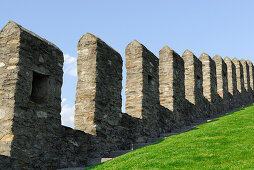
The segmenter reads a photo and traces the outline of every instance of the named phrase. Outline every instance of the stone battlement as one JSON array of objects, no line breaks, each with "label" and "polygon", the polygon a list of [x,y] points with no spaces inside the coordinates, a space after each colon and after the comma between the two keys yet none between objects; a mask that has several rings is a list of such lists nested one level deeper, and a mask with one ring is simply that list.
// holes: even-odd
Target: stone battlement
[{"label": "stone battlement", "polygon": [[122,69],[123,63],[121,55],[99,38],[89,33],[85,34],[78,42],[78,58],[77,63],[78,79],[75,104],[75,130],[61,125],[61,91],[63,71],[63,53],[58,47],[28,30],[11,21],[0,31],[0,140],[0,169],[30,169],[47,168],[52,169],[87,165],[87,158],[107,157],[111,151],[122,149],[129,150],[134,142],[145,142],[150,137],[157,137],[162,133],[167,133],[194,122],[198,122],[217,115],[254,102],[254,71],[252,61],[234,58],[232,61],[229,57],[223,58],[217,55],[212,58],[204,52],[198,59],[190,50],[186,50],[181,56],[168,46],[163,47],[159,52],[159,59],[143,45],[135,40],[126,46],[125,53],[127,74],[126,79],[126,113],[121,112],[122,98],[121,94],[122,86]]}]

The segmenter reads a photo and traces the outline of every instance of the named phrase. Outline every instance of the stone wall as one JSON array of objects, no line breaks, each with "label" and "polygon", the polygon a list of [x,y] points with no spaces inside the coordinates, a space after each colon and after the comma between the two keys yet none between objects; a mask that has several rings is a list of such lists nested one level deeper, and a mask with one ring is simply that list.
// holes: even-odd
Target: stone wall
[{"label": "stone wall", "polygon": [[185,107],[181,106],[187,101],[185,101],[184,84],[184,63],[182,58],[173,50],[170,47],[166,46],[160,50],[159,55],[160,60],[159,61],[159,82],[160,100],[160,104],[163,109],[164,106],[164,112],[168,112],[169,113],[163,116],[169,116],[165,118],[164,117],[165,122],[168,126],[171,124],[175,124],[176,126],[180,126],[184,124],[186,117],[188,117],[189,116],[185,114]]},{"label": "stone wall", "polygon": [[194,122],[198,122],[247,104],[254,102],[254,75],[253,64],[249,61],[226,58],[224,60],[217,54],[213,59],[207,54],[203,53],[199,59],[190,51],[186,49],[182,57],[166,45],[159,53],[160,60],[143,45],[135,40],[126,47],[125,53],[127,73],[126,88],[126,113],[121,113],[122,67],[122,59],[119,53],[96,36],[88,33],[81,38],[78,44],[78,80],[75,107],[75,130],[61,125],[60,113],[61,109],[61,91],[63,71],[63,54],[60,49],[53,44],[15,23],[10,21],[0,32],[0,141],[0,169],[54,169],[67,167],[86,166],[88,158],[94,158],[107,157],[111,151],[122,149],[131,149],[131,144],[138,142],[146,142],[148,137],[158,137],[160,133],[167,133]]},{"label": "stone wall", "polygon": [[[1,111],[0,124],[1,129],[0,134],[0,154],[5,156],[4,161],[10,162],[13,168],[35,169],[56,168],[72,166],[77,166],[86,164],[88,155],[99,155],[105,150],[107,150],[106,142],[103,138],[98,139],[86,133],[61,126],[61,118],[60,114],[61,108],[61,91],[63,71],[63,54],[58,47],[15,23],[11,21],[0,31],[0,75],[1,79],[0,84],[0,109]],[[0,170],[3,164],[0,158]],[[91,154],[86,152],[93,149]]]},{"label": "stone wall", "polygon": [[159,76],[158,69],[159,62],[158,58],[143,45],[135,40],[129,44],[126,48],[125,52],[126,62],[127,75],[126,84],[126,113],[131,116],[135,118],[141,119],[144,125],[142,133],[148,136],[155,136],[159,134],[158,119],[159,92]]},{"label": "stone wall", "polygon": [[228,91],[228,83],[227,70],[227,66],[221,56],[217,55],[215,55],[213,59],[215,61],[216,67],[217,86],[217,90],[218,98],[217,104],[218,112],[226,112],[229,108]]},{"label": "stone wall", "polygon": [[202,63],[191,51],[187,50],[183,53],[184,66],[185,70],[185,98],[189,101],[192,106],[190,109],[191,109],[192,120],[197,120],[202,119],[207,116],[208,105],[203,94],[203,80]]},{"label": "stone wall", "polygon": [[77,63],[78,75],[79,79],[77,84],[75,108],[75,129],[81,130],[92,135],[105,136],[109,135],[111,132],[110,126],[117,126],[121,118],[121,108],[122,98],[121,94],[122,86],[122,59],[119,53],[118,53],[99,38],[91,34],[87,33],[80,40],[78,46],[78,58]]},{"label": "stone wall", "polygon": [[236,73],[236,69],[234,64],[230,59],[229,57],[225,57],[224,62],[226,63],[227,67],[227,71],[228,87],[228,94],[229,108],[232,109],[236,106],[239,106],[238,102],[237,104],[237,99],[236,97],[238,93],[237,90]]},{"label": "stone wall", "polygon": [[215,63],[208,54],[204,53],[203,52],[199,58],[199,59],[202,63],[203,81],[203,94],[207,101],[209,109],[208,108],[208,112],[209,116],[215,115],[217,112],[217,100],[218,102],[217,88],[216,69],[216,65]]}]

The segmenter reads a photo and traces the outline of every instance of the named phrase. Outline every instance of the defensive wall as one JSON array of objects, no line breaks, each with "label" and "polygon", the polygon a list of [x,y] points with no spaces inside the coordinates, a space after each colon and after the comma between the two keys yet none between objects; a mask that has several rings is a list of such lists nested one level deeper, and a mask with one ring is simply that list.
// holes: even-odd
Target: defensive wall
[{"label": "defensive wall", "polygon": [[182,57],[168,46],[163,47],[159,52],[159,59],[143,45],[135,40],[126,46],[125,53],[127,74],[126,79],[126,113],[121,113],[122,67],[123,63],[121,55],[99,38],[89,33],[85,34],[78,42],[78,58],[77,63],[78,79],[75,104],[75,128],[72,129],[61,125],[61,91],[63,71],[63,53],[58,47],[19,25],[11,21],[0,31],[0,169],[52,169],[68,167],[86,166],[88,158],[105,157],[113,150],[124,149],[129,149],[133,143],[146,141],[148,137],[156,137],[160,134],[180,128],[193,122],[198,122],[218,114],[225,113],[236,108],[252,103],[254,99],[254,82],[253,65],[250,61],[226,58],[217,55],[212,58],[204,52],[198,59],[191,51],[187,50],[183,53]]}]

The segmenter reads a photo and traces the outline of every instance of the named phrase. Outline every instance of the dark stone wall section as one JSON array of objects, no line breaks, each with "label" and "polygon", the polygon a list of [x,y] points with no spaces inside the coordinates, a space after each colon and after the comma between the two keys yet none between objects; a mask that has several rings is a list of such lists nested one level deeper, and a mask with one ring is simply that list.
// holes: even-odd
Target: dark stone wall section
[{"label": "dark stone wall section", "polygon": [[215,115],[227,112],[233,109],[254,102],[254,68],[251,62],[234,58],[232,62],[228,56],[223,60],[221,56],[217,55],[212,59],[208,54],[202,53],[199,59],[189,50],[184,51],[182,58],[173,50],[166,46],[159,51],[159,59],[143,45],[135,40],[126,47],[125,53],[127,73],[126,88],[126,113],[122,113],[121,108],[122,98],[121,94],[122,86],[122,58],[118,52],[94,35],[87,33],[80,40],[78,44],[78,79],[75,106],[75,130],[61,125],[61,91],[63,72],[63,53],[58,47],[19,25],[11,21],[0,31],[0,159],[0,169],[53,169],[70,167],[87,166],[87,159],[94,158],[108,157],[111,151],[131,149],[132,144],[136,142],[146,142],[149,137],[158,137],[160,133],[167,133],[194,122],[199,122]]}]

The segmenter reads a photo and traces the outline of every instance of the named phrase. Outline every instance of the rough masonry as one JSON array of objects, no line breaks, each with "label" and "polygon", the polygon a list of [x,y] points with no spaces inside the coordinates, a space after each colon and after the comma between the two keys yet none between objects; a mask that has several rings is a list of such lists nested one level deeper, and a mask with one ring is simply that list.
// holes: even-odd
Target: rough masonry
[{"label": "rough masonry", "polygon": [[155,138],[161,133],[167,133],[194,122],[199,122],[217,114],[224,113],[254,101],[254,75],[253,64],[249,61],[234,59],[227,57],[223,60],[221,56],[217,55],[212,59],[208,54],[202,53],[199,59],[190,51],[186,50],[181,57],[174,50],[167,46],[163,47],[159,53],[159,59],[143,45],[135,40],[126,46],[125,53],[127,73],[126,88],[126,113],[121,113],[122,67],[122,58],[119,53],[99,38],[89,33],[85,34],[78,42],[78,80],[76,92],[75,111],[75,130],[61,125],[61,91],[63,71],[63,53],[58,47],[19,25],[11,21],[0,31],[0,169],[52,169],[83,166],[88,166],[88,159],[106,157],[113,151],[131,149],[133,143],[146,142],[149,136]]}]

